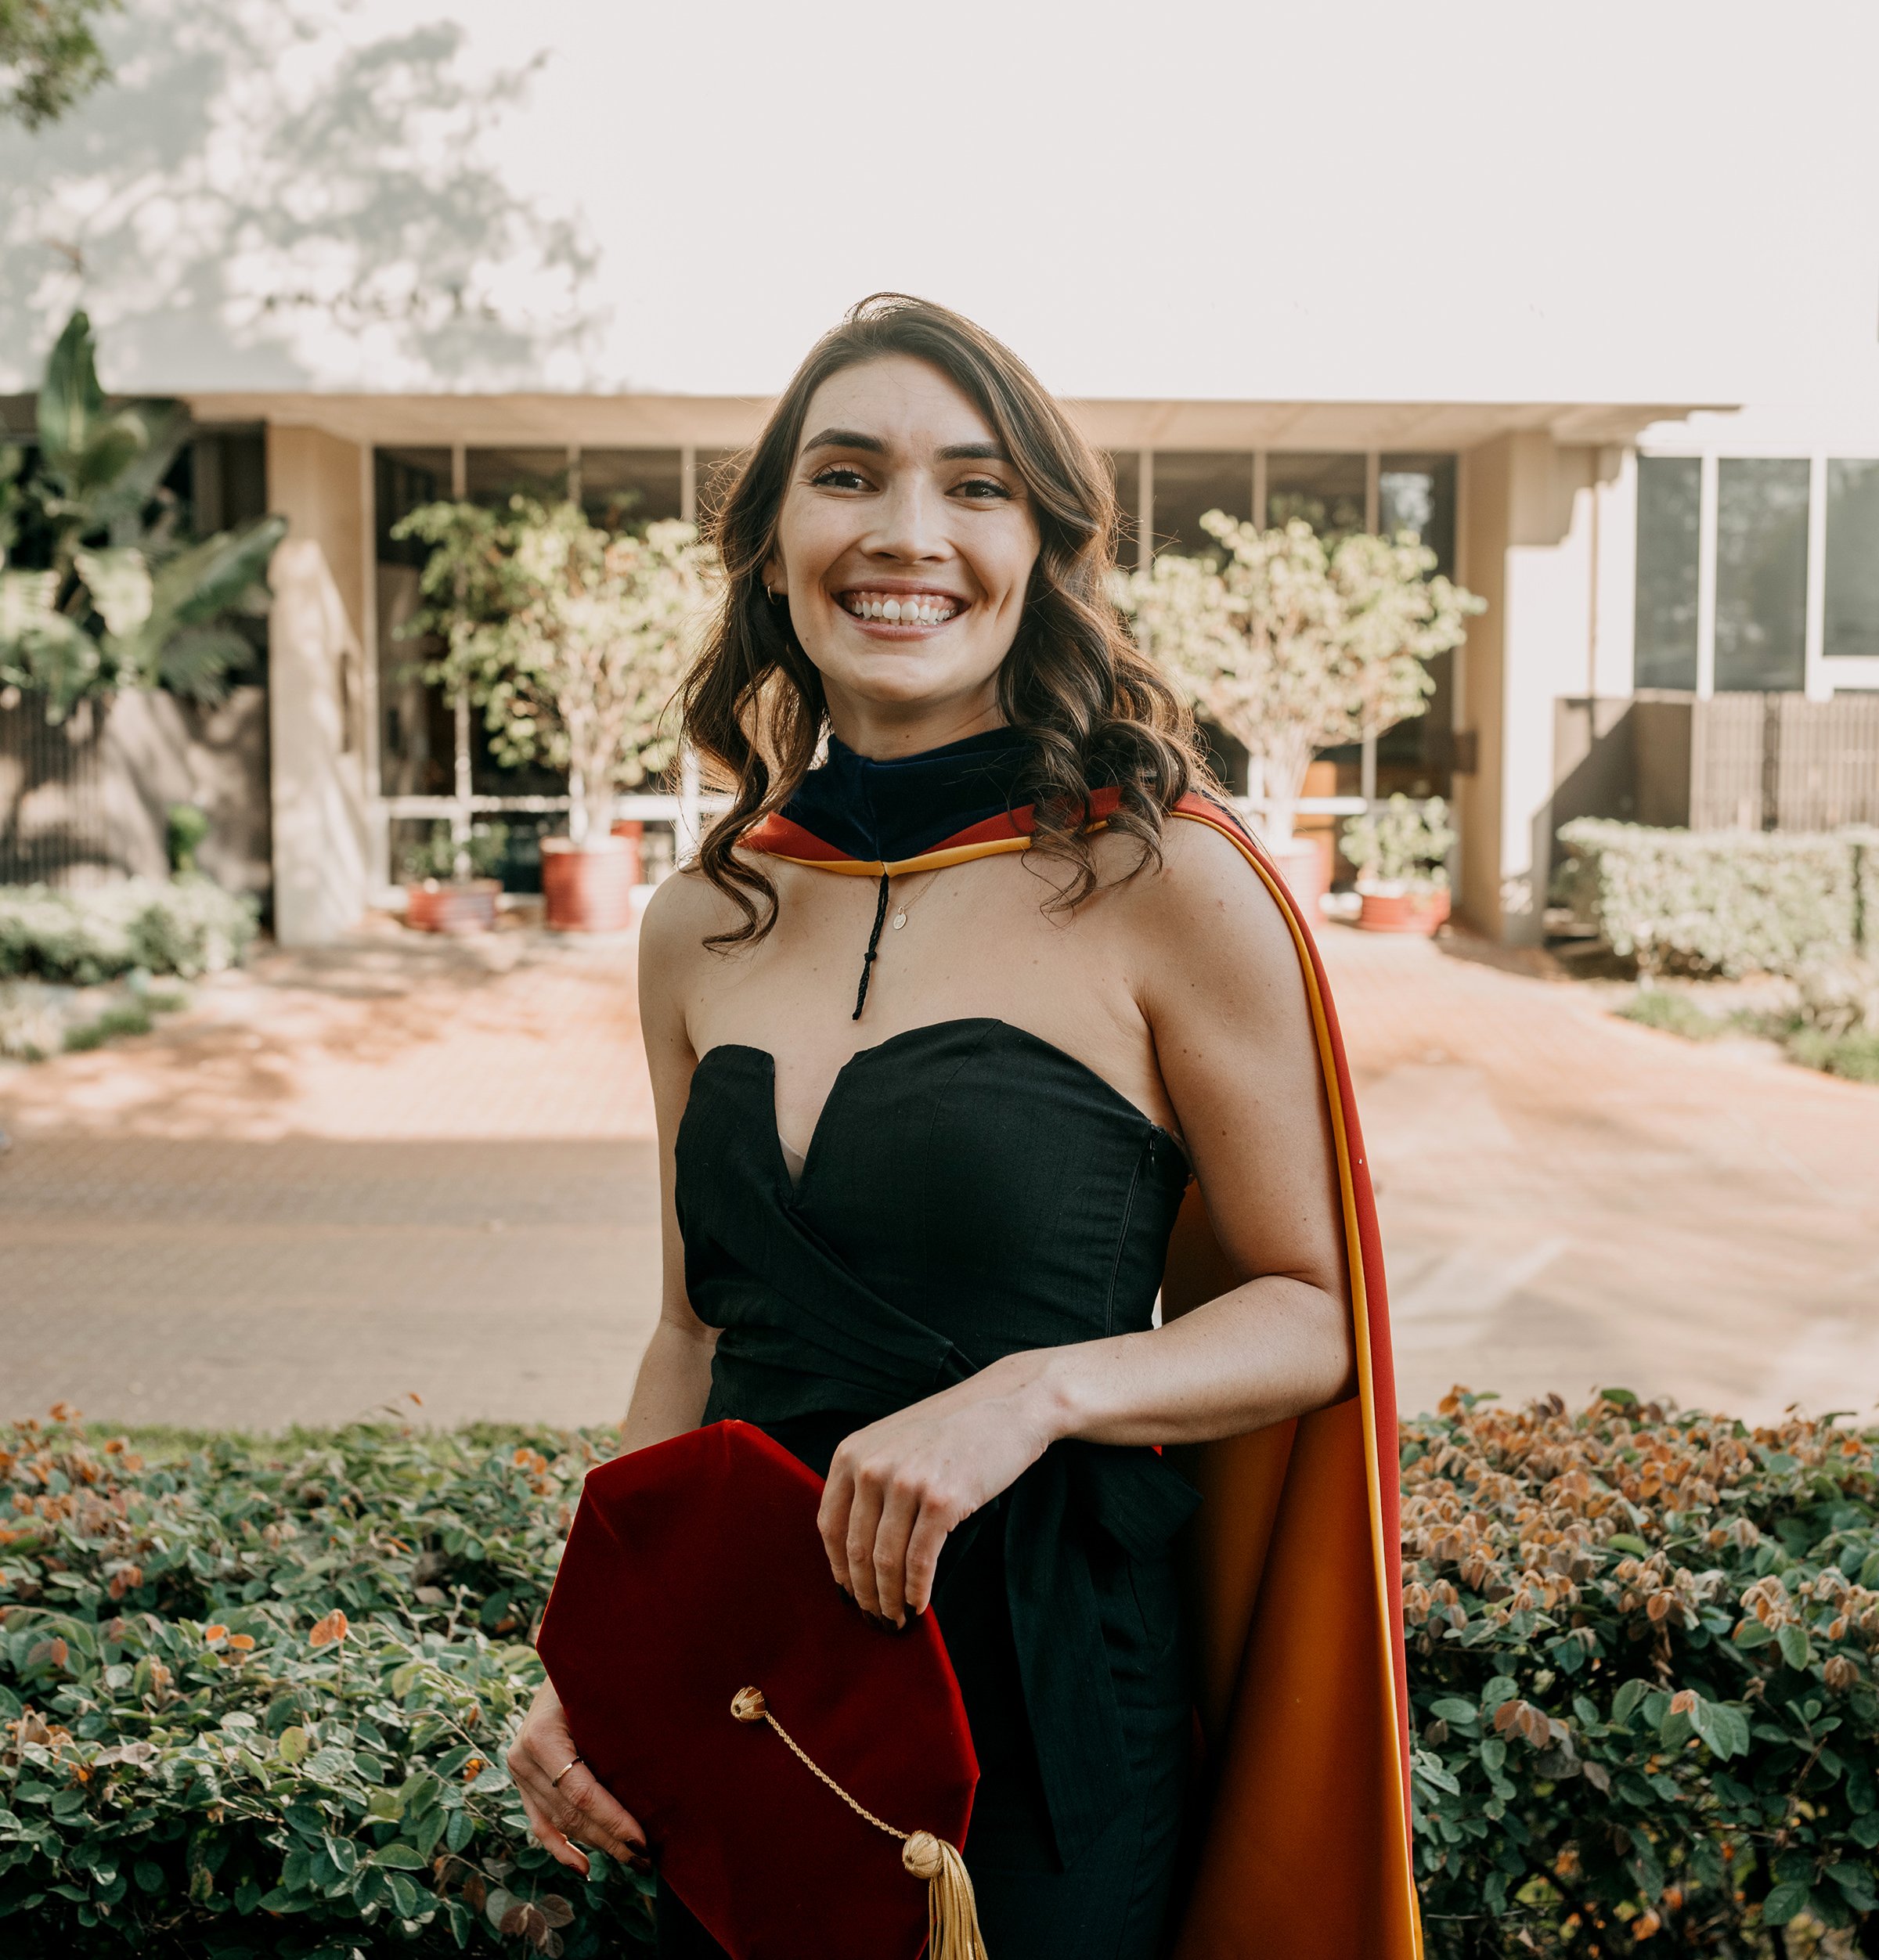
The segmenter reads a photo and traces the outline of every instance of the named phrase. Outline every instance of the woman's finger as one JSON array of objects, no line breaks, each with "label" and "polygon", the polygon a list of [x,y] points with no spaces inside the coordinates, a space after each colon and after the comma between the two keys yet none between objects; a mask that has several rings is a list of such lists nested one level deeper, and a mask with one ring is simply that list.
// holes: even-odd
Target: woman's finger
[{"label": "woman's finger", "polygon": [[885,1610],[879,1601],[874,1565],[874,1553],[882,1511],[880,1494],[866,1479],[857,1480],[848,1513],[845,1555],[850,1594],[864,1612],[878,1616]]},{"label": "woman's finger", "polygon": [[903,1627],[909,1607],[907,1570],[909,1541],[921,1510],[918,1494],[897,1479],[889,1485],[876,1529],[871,1564],[881,1612],[899,1627]]},{"label": "woman's finger", "polygon": [[521,1800],[532,1833],[555,1860],[586,1877],[590,1872],[590,1859],[542,1816],[529,1793],[522,1789]]},{"label": "woman's finger", "polygon": [[910,1534],[905,1556],[905,1595],[908,1609],[915,1615],[923,1614],[930,1605],[939,1558],[950,1531],[945,1512],[923,1504]]},{"label": "woman's finger", "polygon": [[645,1856],[647,1836],[637,1819],[604,1789],[583,1764],[569,1768],[550,1796],[550,1804],[544,1808],[549,1822],[575,1844],[594,1846],[624,1860]]},{"label": "woman's finger", "polygon": [[830,1469],[818,1511],[817,1526],[835,1582],[846,1591],[851,1591],[846,1547],[849,1511],[854,1493],[853,1480],[839,1456]]}]

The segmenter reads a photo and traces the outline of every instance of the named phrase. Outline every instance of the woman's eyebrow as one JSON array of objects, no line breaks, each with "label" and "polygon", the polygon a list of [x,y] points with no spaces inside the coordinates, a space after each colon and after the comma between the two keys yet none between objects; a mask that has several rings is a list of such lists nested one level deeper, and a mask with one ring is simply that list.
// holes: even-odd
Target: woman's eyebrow
[{"label": "woman's eyebrow", "polygon": [[822,431],[802,445],[802,453],[821,448],[833,447],[878,454],[885,453],[886,445],[879,438],[857,431],[832,427]]},{"label": "woman's eyebrow", "polygon": [[974,459],[1008,462],[1009,459],[1001,445],[994,441],[978,441],[949,445],[937,451],[938,459],[943,461]]}]

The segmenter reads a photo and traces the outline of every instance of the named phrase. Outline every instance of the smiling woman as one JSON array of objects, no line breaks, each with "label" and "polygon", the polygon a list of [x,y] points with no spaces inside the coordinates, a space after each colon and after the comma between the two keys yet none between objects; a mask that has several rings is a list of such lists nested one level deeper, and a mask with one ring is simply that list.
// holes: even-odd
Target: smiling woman
[{"label": "smiling woman", "polygon": [[[892,1627],[934,1609],[968,1719],[980,1775],[965,1855],[993,1960],[1150,1960],[1174,1932],[1191,1960],[1264,1949],[1408,1960],[1419,1941],[1408,1871],[1393,1476],[1377,1454],[1394,1429],[1380,1263],[1347,1079],[1309,935],[1275,874],[1212,790],[1185,713],[1107,601],[1116,518],[1107,473],[1055,404],[1008,350],[944,308],[888,295],[866,303],[811,351],[727,497],[716,528],[727,577],[719,620],[685,691],[687,734],[734,791],[693,871],[659,888],[641,942],[641,1007],[663,1148],[665,1305],[622,1429],[629,1450],[727,1418],[755,1423],[825,1479],[818,1525],[831,1573],[864,1613]],[[510,1760],[542,1843],[576,1866],[582,1843],[637,1851],[659,1793],[600,1788],[551,1688],[532,1710]],[[712,1956],[712,1901],[660,1894],[662,1951]],[[1202,1583],[1185,1598],[1174,1551],[1186,1530]],[[1185,1478],[1164,1447],[1196,1446]]]}]

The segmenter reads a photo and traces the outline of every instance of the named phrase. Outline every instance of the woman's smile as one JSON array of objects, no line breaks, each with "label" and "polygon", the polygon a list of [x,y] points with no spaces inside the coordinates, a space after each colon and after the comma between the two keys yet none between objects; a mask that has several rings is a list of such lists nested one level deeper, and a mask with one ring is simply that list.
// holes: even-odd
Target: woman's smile
[{"label": "woman's smile", "polygon": [[951,622],[965,611],[970,602],[954,594],[926,585],[910,586],[878,580],[865,588],[846,590],[836,594],[839,606],[872,636],[893,639],[925,638]]}]

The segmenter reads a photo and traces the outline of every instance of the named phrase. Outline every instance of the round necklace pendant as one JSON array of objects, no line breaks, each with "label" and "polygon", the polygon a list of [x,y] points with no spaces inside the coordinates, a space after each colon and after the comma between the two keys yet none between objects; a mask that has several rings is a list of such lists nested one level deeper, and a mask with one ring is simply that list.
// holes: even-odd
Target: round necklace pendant
[{"label": "round necklace pendant", "polygon": [[890,922],[892,929],[897,931],[903,928],[907,923],[907,914],[903,909],[894,914]]}]

